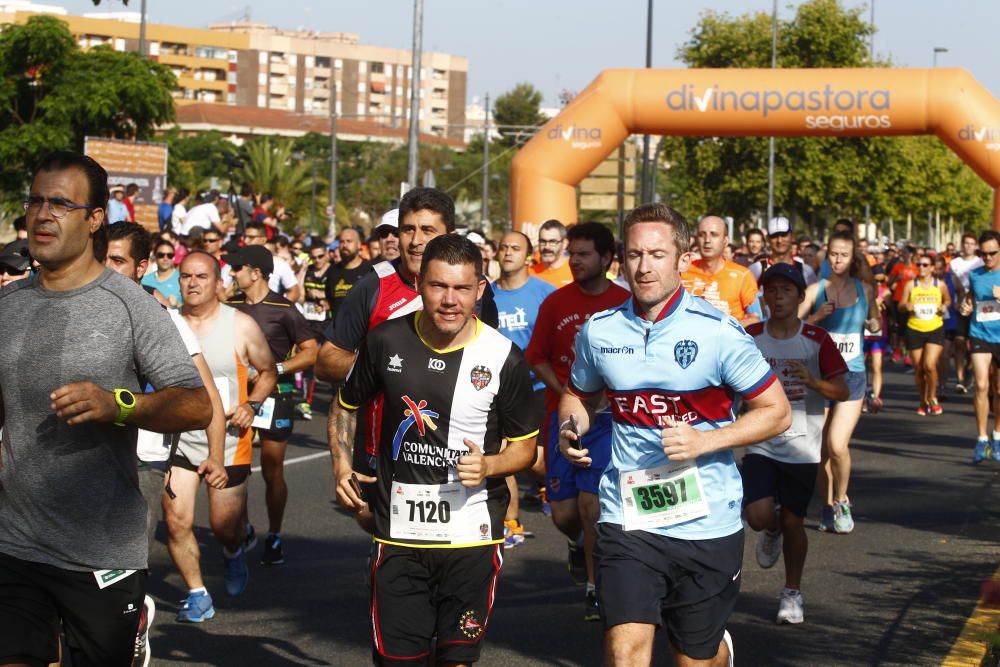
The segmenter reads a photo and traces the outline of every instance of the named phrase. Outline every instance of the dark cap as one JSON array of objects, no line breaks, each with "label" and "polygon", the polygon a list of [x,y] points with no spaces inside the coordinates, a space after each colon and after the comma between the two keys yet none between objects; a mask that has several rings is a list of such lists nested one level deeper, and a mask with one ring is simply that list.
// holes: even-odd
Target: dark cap
[{"label": "dark cap", "polygon": [[26,240],[21,239],[12,242],[6,245],[0,253],[0,266],[9,268],[18,272],[27,270],[30,266],[30,260],[28,256],[28,245]]},{"label": "dark cap", "polygon": [[266,247],[258,245],[243,246],[235,252],[223,255],[222,259],[230,265],[244,266],[248,266],[259,269],[265,276],[269,276],[273,273],[274,265],[273,257],[271,253]]},{"label": "dark cap", "polygon": [[770,280],[776,278],[782,278],[792,282],[800,293],[804,293],[806,289],[805,281],[801,272],[797,267],[784,263],[777,263],[768,268],[761,277],[761,285],[765,285]]}]

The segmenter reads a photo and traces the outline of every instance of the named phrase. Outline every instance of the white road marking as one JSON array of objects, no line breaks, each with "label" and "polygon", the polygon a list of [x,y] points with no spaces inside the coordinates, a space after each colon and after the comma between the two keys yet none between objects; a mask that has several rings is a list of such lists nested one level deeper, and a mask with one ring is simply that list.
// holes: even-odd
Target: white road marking
[{"label": "white road marking", "polygon": [[[324,451],[287,460],[283,463],[285,467],[293,464],[308,461],[330,455],[328,451]],[[251,468],[251,472],[261,472],[261,466],[255,466]]]}]

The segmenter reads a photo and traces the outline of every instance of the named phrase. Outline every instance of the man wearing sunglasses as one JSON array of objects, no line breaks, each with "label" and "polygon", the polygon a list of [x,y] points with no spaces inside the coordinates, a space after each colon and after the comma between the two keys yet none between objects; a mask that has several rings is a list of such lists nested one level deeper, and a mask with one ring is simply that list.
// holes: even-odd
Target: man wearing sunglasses
[{"label": "man wearing sunglasses", "polygon": [[[979,250],[984,266],[973,269],[969,275],[970,288],[960,310],[962,315],[971,316],[969,335],[972,364],[975,375],[975,389],[974,406],[978,432],[978,437],[974,447],[973,462],[979,463],[990,457],[995,461],[1000,460],[1000,397],[990,392],[991,380],[1000,381],[993,365],[1000,362],[1000,233],[990,230],[981,234],[978,240]],[[992,406],[994,414],[992,438],[987,435],[988,418]]]},{"label": "man wearing sunglasses", "polygon": [[179,274],[174,264],[175,251],[174,247],[169,241],[161,240],[155,245],[154,256],[157,269],[153,272],[148,272],[142,277],[141,284],[158,290],[167,301],[170,308],[177,309],[184,302],[181,293],[179,279]]},{"label": "man wearing sunglasses", "polygon": [[[74,664],[131,666],[145,592],[148,557],[146,505],[137,482],[136,431],[173,432],[207,428],[213,415],[209,396],[171,318],[132,281],[102,266],[106,238],[107,172],[92,159],[73,152],[59,150],[44,157],[35,172],[25,206],[30,254],[41,264],[38,276],[0,290],[0,424],[5,429],[0,462],[0,663],[46,664],[59,661],[59,631],[65,631],[68,654]],[[158,390],[140,394],[140,376]]]}]

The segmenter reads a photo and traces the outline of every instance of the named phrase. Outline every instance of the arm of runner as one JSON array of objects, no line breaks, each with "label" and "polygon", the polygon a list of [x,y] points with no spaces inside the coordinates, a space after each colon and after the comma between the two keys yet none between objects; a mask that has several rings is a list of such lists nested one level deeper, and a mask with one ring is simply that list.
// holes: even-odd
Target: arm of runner
[{"label": "arm of runner", "polygon": [[479,445],[466,437],[463,442],[469,449],[469,453],[460,457],[456,466],[462,486],[473,487],[481,485],[486,478],[507,476],[530,467],[535,460],[536,452],[536,434],[523,439],[507,441],[507,446],[497,454],[485,455]]},{"label": "arm of runner", "polygon": [[326,340],[319,349],[316,359],[315,371],[317,379],[333,383],[342,382],[347,376],[357,357],[355,352],[342,349]]},{"label": "arm of runner", "polygon": [[273,391],[277,382],[277,373],[274,359],[262,330],[253,318],[238,311],[235,315],[236,332],[240,339],[237,344],[242,343],[247,361],[258,373],[246,402],[239,405],[227,416],[232,424],[244,431],[250,427],[256,414],[249,402],[263,402]]},{"label": "arm of runner", "polygon": [[570,389],[562,394],[559,405],[559,447],[564,456],[575,465],[588,468],[592,462],[588,449],[579,446],[579,440],[589,429],[596,411],[600,404],[602,397],[600,393],[579,396]]},{"label": "arm of runner", "polygon": [[910,302],[910,297],[912,290],[913,283],[908,281],[904,286],[900,301],[898,305],[899,308],[904,311],[912,311],[912,305]]},{"label": "arm of runner", "polygon": [[667,426],[661,433],[661,441],[665,452],[670,459],[676,461],[691,460],[708,453],[751,445],[779,435],[790,426],[790,407],[780,383],[774,382],[753,398],[743,399],[749,410],[743,414],[732,424],[722,428],[705,431],[698,431],[685,422],[675,422],[670,416],[665,419]]},{"label": "arm of runner", "polygon": [[[206,388],[169,387],[150,393],[135,393],[136,405],[125,422],[145,430],[162,433],[205,429],[211,421],[211,405]],[[102,388],[91,382],[80,382],[63,386],[50,393],[51,409],[70,426],[93,422],[112,423],[118,419],[119,410],[113,391]]]},{"label": "arm of runner", "polygon": [[882,324],[880,313],[880,305],[878,301],[875,297],[874,288],[868,283],[863,282],[862,284],[868,306],[868,316],[865,325],[866,328],[873,333],[880,333]]},{"label": "arm of runner", "polygon": [[943,315],[947,314],[948,309],[951,305],[951,299],[950,292],[947,286],[943,281],[939,281],[939,290],[942,295],[942,302],[940,306],[940,313]]},{"label": "arm of runner", "polygon": [[843,373],[828,379],[819,378],[812,375],[804,363],[791,359],[789,363],[792,374],[809,388],[815,391],[828,400],[837,401],[846,401],[849,396],[849,390]]},{"label": "arm of runner", "polygon": [[372,360],[380,356],[370,348],[378,345],[377,336],[369,336],[362,347],[357,361],[347,381],[337,394],[332,403],[331,410],[334,427],[328,430],[328,435],[334,436],[329,442],[338,502],[343,506],[356,512],[360,512],[366,508],[366,503],[358,494],[352,484],[353,480],[373,484],[378,478],[355,472],[352,468],[352,452],[357,422],[356,411],[381,390],[381,382],[374,364]]},{"label": "arm of runner", "polygon": [[224,466],[226,423],[225,409],[210,370],[202,354],[194,354],[192,359],[207,390],[212,407],[212,417],[209,426],[205,429],[208,442],[208,456],[199,467],[197,471],[211,487],[218,489],[224,488],[228,482],[228,475]]},{"label": "arm of runner", "polygon": [[297,352],[290,359],[285,360],[282,364],[285,373],[294,373],[311,367],[316,363],[318,346],[315,338],[310,338],[296,343]]},{"label": "arm of runner", "polygon": [[752,274],[748,271],[743,274],[740,288],[739,299],[745,313],[744,317],[740,321],[741,326],[745,328],[760,321],[761,310],[757,302],[757,283]]},{"label": "arm of runner", "polygon": [[813,323],[811,317],[811,312],[816,300],[818,292],[818,284],[817,284],[807,286],[803,302],[799,305],[799,318],[809,323]]}]

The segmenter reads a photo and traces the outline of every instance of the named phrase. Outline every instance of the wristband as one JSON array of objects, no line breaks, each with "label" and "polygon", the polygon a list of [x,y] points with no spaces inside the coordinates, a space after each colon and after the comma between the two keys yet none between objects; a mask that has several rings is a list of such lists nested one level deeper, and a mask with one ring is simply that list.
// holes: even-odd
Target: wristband
[{"label": "wristband", "polygon": [[284,372],[284,367],[282,362],[278,362],[276,365],[277,374],[279,375],[283,375],[285,371]]},{"label": "wristband", "polygon": [[119,410],[118,417],[113,423],[118,426],[124,426],[126,420],[134,410],[136,406],[136,397],[132,392],[126,389],[114,389],[114,398]]},{"label": "wristband", "polygon": [[247,401],[246,403],[250,406],[255,415],[259,415],[261,410],[262,402],[260,401]]}]

